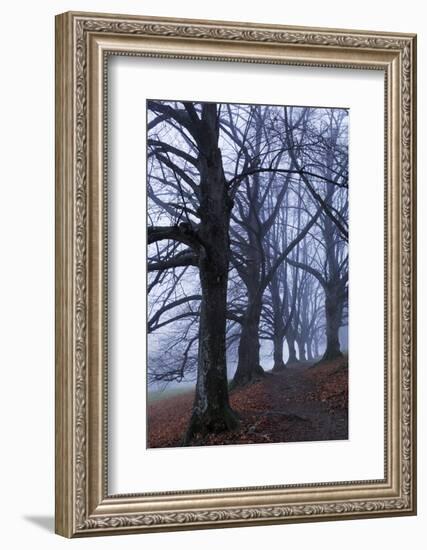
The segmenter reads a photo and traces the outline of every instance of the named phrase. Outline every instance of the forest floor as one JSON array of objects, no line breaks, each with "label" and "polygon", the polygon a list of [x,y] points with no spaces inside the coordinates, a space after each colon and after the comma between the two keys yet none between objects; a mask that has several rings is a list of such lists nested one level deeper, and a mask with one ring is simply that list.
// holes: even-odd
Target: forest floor
[{"label": "forest floor", "polygon": [[[208,436],[197,442],[197,445],[213,445],[331,440],[348,439],[348,357],[342,357],[333,361],[314,364],[310,363],[301,363],[289,366],[279,373],[269,371],[259,380],[242,388],[238,388],[230,393],[231,406],[241,419],[238,428],[234,431]],[[180,446],[189,421],[194,394],[193,390],[154,401],[148,405],[148,448]]]}]

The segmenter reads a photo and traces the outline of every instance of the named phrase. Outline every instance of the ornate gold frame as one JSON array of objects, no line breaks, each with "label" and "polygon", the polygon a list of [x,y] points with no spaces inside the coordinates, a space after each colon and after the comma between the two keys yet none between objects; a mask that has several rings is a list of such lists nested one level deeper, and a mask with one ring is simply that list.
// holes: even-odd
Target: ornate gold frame
[{"label": "ornate gold frame", "polygon": [[[416,514],[416,494],[415,358],[416,350],[415,317],[416,303],[415,255],[416,245],[415,192],[416,36],[407,34],[288,27],[229,22],[187,20],[81,13],[66,13],[56,17],[56,402],[56,532],[67,537],[140,532]],[[106,260],[104,199],[105,187],[105,59],[109,54],[178,57],[197,59],[376,69],[385,72],[386,172],[386,366],[385,478],[381,480],[287,486],[115,496],[108,495],[106,480],[106,372],[104,264]]]}]

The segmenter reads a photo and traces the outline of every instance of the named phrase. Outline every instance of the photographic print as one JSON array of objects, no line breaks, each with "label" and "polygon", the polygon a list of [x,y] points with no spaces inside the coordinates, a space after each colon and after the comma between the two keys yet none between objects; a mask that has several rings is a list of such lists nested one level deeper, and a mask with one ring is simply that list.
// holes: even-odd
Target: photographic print
[{"label": "photographic print", "polygon": [[147,100],[147,108],[148,358],[147,363],[148,421],[148,448],[188,445],[214,445],[348,439],[348,110],[339,108],[205,103],[200,102]]}]

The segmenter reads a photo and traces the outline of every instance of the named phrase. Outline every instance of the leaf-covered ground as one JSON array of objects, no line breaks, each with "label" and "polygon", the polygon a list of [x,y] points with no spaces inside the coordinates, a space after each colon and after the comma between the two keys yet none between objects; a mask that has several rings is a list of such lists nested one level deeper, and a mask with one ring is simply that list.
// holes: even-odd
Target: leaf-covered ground
[{"label": "leaf-covered ground", "polygon": [[[307,441],[338,440],[348,438],[348,364],[346,356],[333,361],[312,365],[303,364],[287,367],[283,372],[277,373],[268,372],[262,379],[248,386],[234,390],[230,395],[231,406],[240,416],[240,424],[236,431],[208,436],[196,444],[203,445],[213,445]],[[190,417],[194,393],[190,391],[155,401],[148,406],[148,448],[180,446]]]}]

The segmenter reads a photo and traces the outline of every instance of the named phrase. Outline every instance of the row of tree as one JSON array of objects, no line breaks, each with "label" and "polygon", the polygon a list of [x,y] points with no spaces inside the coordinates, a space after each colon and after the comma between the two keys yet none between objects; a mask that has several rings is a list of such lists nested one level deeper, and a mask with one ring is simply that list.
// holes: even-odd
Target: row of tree
[{"label": "row of tree", "polygon": [[324,361],[341,355],[339,329],[346,324],[348,291],[348,112],[338,109],[159,101],[148,101],[147,165],[148,205],[149,380],[153,382],[181,381],[195,375],[196,389],[192,415],[186,438],[188,444],[197,436],[235,428],[237,419],[229,404],[229,385],[227,373],[227,353],[237,364],[230,387],[242,385],[262,376],[261,341],[268,340],[273,348],[274,370],[285,369],[284,350],[288,352],[288,364],[300,360],[318,358],[322,352]]}]

